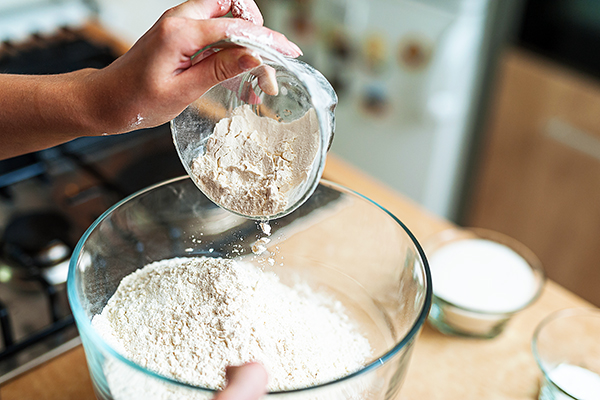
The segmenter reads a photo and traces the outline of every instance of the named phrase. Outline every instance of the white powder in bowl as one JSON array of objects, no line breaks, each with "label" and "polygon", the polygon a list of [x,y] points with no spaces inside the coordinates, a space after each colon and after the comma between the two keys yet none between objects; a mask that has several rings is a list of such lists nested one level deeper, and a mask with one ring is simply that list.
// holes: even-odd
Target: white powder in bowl
[{"label": "white powder in bowl", "polygon": [[435,295],[458,306],[483,312],[496,313],[512,312],[528,304],[535,295],[537,287],[534,273],[525,259],[507,246],[486,239],[467,239],[450,243],[435,251],[430,257],[430,262],[433,284],[433,290]]},{"label": "white powder in bowl", "polygon": [[298,196],[298,188],[302,186],[310,174],[319,146],[319,127],[316,112],[312,108],[300,118],[289,123],[279,122],[273,118],[256,116],[250,105],[243,105],[233,110],[231,117],[221,119],[216,125],[205,146],[205,152],[194,160],[191,167],[193,179],[211,200],[223,207],[243,215],[255,217],[269,217],[282,212],[291,207]]},{"label": "white powder in bowl", "polygon": [[202,257],[198,258],[175,258],[155,262],[125,277],[101,313],[93,318],[92,325],[99,334],[122,355],[140,365],[165,376],[190,384],[212,388],[223,388],[225,383],[225,367],[257,360],[264,365],[269,375],[268,390],[285,390],[310,386],[336,379],[360,369],[371,355],[370,344],[349,318],[342,304],[330,296],[313,291],[306,283],[298,283],[292,287],[284,285],[274,273],[263,271],[251,264],[227,259]]},{"label": "white powder in bowl", "polygon": [[[581,367],[564,363],[563,362],[549,372],[550,379],[558,386],[574,398],[582,400],[600,400],[600,375]],[[557,392],[552,398],[558,400],[567,400],[572,398]]]}]

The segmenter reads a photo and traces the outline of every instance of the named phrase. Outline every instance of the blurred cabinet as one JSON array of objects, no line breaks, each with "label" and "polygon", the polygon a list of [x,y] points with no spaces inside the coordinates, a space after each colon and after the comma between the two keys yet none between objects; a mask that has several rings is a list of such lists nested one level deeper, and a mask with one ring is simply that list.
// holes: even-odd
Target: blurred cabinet
[{"label": "blurred cabinet", "polygon": [[503,57],[485,140],[481,152],[464,224],[494,229],[516,238],[531,248],[541,260],[550,278],[592,302],[600,306],[600,82],[551,63],[522,50],[511,50]]}]

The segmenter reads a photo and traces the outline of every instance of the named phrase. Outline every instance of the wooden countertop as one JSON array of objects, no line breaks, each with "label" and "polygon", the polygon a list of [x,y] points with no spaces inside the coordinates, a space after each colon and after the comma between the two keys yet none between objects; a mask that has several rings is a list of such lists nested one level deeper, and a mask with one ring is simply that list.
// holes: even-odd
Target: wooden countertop
[{"label": "wooden countertop", "polygon": [[[515,316],[501,335],[491,340],[471,339],[445,336],[426,325],[416,343],[411,363],[401,394],[402,399],[424,400],[482,400],[536,400],[540,375],[531,351],[530,341],[537,324],[552,311],[573,307],[592,307],[588,303],[554,283],[548,282],[541,296],[535,304]],[[82,346],[76,348],[9,382],[0,387],[0,399],[5,400],[95,400]],[[421,242],[431,235],[453,225],[428,213],[418,206],[336,158],[330,157],[323,177],[353,189],[373,199],[393,213],[407,225]]]}]

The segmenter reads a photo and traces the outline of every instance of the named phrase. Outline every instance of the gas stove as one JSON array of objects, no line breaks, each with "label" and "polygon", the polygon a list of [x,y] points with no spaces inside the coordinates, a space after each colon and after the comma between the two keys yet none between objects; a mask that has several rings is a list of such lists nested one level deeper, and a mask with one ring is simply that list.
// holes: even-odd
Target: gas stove
[{"label": "gas stove", "polygon": [[[90,224],[115,202],[153,183],[185,174],[173,145],[169,127],[165,125],[156,128],[136,131],[124,135],[82,138],[53,148],[0,161],[0,384],[80,343],[66,297],[66,276],[70,256],[77,241]],[[4,42],[0,45],[0,73],[48,74],[66,72],[87,67],[101,68],[116,58],[120,51],[110,42],[99,41],[97,36],[90,37],[89,30],[60,27],[50,34],[33,34],[27,39],[18,43]]]}]

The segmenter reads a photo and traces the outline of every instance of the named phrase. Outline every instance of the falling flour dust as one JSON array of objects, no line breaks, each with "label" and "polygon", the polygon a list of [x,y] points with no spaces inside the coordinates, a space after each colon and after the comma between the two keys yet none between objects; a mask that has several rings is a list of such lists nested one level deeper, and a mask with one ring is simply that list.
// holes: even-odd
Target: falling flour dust
[{"label": "falling flour dust", "polygon": [[204,153],[195,159],[192,164],[192,177],[210,199],[223,207],[243,215],[257,217],[272,216],[284,211],[294,203],[299,194],[298,188],[302,186],[310,174],[319,146],[319,126],[315,111],[311,109],[300,118],[287,124],[268,117],[257,116],[249,105],[243,105],[233,110],[231,117],[221,119],[216,125],[212,134],[207,141]]},{"label": "falling flour dust", "polygon": [[264,365],[269,375],[268,390],[284,390],[305,387],[329,381],[351,373],[362,367],[371,355],[371,348],[367,339],[360,334],[341,303],[329,295],[314,291],[305,283],[299,282],[292,286],[284,285],[274,273],[264,271],[249,263],[219,258],[196,257],[192,258],[173,258],[152,263],[124,278],[118,288],[101,313],[93,318],[92,325],[103,338],[125,357],[157,373],[190,384],[213,388],[222,388],[225,383],[225,367],[257,360]]}]

